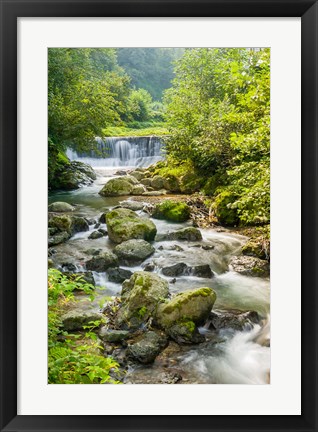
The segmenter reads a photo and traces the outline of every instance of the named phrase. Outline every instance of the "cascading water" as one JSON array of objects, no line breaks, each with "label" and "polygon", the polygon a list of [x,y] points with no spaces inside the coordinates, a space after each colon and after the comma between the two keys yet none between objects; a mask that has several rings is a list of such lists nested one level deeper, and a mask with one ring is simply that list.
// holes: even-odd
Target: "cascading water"
[{"label": "cascading water", "polygon": [[163,147],[161,138],[154,136],[145,136],[141,137],[120,137],[96,138],[96,150],[93,150],[88,153],[78,153],[68,148],[67,153],[66,153],[70,160],[77,160],[88,164],[94,167],[146,167],[164,158],[162,148]]}]

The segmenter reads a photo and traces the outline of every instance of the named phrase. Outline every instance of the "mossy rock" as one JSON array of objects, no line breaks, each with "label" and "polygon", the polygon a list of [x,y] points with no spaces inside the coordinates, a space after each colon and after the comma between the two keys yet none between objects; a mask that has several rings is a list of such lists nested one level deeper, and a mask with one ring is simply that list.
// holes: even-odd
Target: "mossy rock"
[{"label": "mossy rock", "polygon": [[48,245],[49,247],[60,244],[66,241],[70,238],[70,234],[68,232],[64,231],[63,232],[59,232],[48,238]]},{"label": "mossy rock", "polygon": [[151,181],[151,185],[155,190],[159,190],[164,188],[164,185],[165,181],[164,177],[163,177],[159,175],[155,175],[152,179]]},{"label": "mossy rock", "polygon": [[116,243],[120,243],[132,239],[143,239],[147,241],[153,241],[157,232],[155,224],[147,218],[140,218],[134,211],[123,208],[117,208],[106,214],[106,220],[109,238]]},{"label": "mossy rock", "polygon": [[140,171],[134,171],[129,174],[138,180],[136,181],[139,181],[145,177],[144,173]]},{"label": "mossy rock", "polygon": [[134,187],[134,186],[131,182],[127,180],[127,176],[123,177],[125,178],[116,178],[109,180],[99,192],[99,195],[106,197],[111,196],[121,196],[130,195]]},{"label": "mossy rock", "polygon": [[242,251],[243,255],[255,257],[262,259],[268,259],[268,255],[263,247],[261,242],[250,240],[242,247]]},{"label": "mossy rock", "polygon": [[90,260],[86,262],[86,266],[87,270],[95,271],[100,272],[104,272],[109,268],[118,266],[118,259],[116,255],[114,253],[110,252],[105,252],[93,257]]},{"label": "mossy rock", "polygon": [[53,202],[55,203],[50,204],[48,208],[49,212],[70,212],[74,211],[74,207],[69,204],[65,202]]},{"label": "mossy rock", "polygon": [[213,205],[215,212],[216,216],[221,224],[228,226],[235,226],[239,224],[239,219],[236,208],[232,208],[231,205],[235,200],[237,198],[229,191],[224,191],[218,194]]},{"label": "mossy rock", "polygon": [[74,234],[80,232],[84,232],[89,230],[89,225],[85,218],[82,217],[72,216],[72,224],[71,228],[72,234]]},{"label": "mossy rock", "polygon": [[169,328],[177,322],[182,321],[191,321],[197,325],[201,324],[208,318],[216,299],[216,293],[210,288],[205,287],[183,292],[177,295],[171,301],[159,305],[156,314],[156,320],[159,325],[165,329]]},{"label": "mossy rock", "polygon": [[100,321],[101,323],[105,323],[105,319],[104,315],[95,311],[85,311],[78,309],[73,309],[62,316],[61,319],[63,326],[64,330],[68,331],[81,330],[84,326],[88,325],[92,321]]},{"label": "mossy rock", "polygon": [[141,239],[132,239],[121,243],[114,248],[114,253],[118,256],[120,264],[129,265],[137,265],[143,262],[147,258],[153,254],[155,250],[153,246],[145,240]]},{"label": "mossy rock", "polygon": [[134,186],[131,192],[131,195],[142,195],[145,191],[146,193],[146,188],[144,185],[140,184],[139,184]]},{"label": "mossy rock", "polygon": [[72,233],[72,220],[71,216],[67,215],[57,215],[50,217],[48,224],[49,228],[55,228],[60,232],[66,232],[70,234]]},{"label": "mossy rock", "polygon": [[179,344],[188,344],[201,343],[205,341],[205,337],[199,333],[198,329],[194,322],[190,320],[183,319],[178,322],[173,324],[172,326],[167,329],[167,334],[175,341]]},{"label": "mossy rock", "polygon": [[117,328],[122,328],[127,329],[134,328],[138,328],[149,320],[154,314],[158,304],[166,299],[169,295],[168,282],[157,275],[147,272],[138,271],[133,274],[129,280],[124,281],[121,295],[122,301],[122,305],[117,314],[115,322]]},{"label": "mossy rock", "polygon": [[164,188],[169,191],[171,192],[178,193],[181,191],[180,187],[180,183],[178,178],[176,176],[172,175],[168,175],[168,176],[164,178]]},{"label": "mossy rock", "polygon": [[204,183],[204,179],[200,177],[199,177],[197,173],[187,173],[181,178],[180,185],[180,189],[182,193],[191,194],[200,191],[201,188]]},{"label": "mossy rock", "polygon": [[183,222],[189,219],[190,215],[190,207],[186,203],[173,201],[171,200],[166,200],[156,205],[153,212],[152,216],[157,219],[162,219],[175,222]]}]

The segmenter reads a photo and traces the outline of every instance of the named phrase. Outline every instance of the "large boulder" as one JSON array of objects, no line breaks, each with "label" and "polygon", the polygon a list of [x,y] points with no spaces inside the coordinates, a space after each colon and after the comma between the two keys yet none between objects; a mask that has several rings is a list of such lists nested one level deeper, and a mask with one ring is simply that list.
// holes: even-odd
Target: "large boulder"
[{"label": "large boulder", "polygon": [[114,253],[110,252],[104,252],[104,253],[94,256],[88,261],[86,263],[86,269],[88,270],[100,272],[104,272],[109,268],[118,266],[118,259],[116,255]]},{"label": "large boulder", "polygon": [[72,216],[72,224],[71,228],[72,234],[78,233],[79,232],[88,231],[89,229],[89,225],[85,218],[81,217]]},{"label": "large boulder", "polygon": [[179,276],[184,274],[188,274],[189,272],[189,268],[187,265],[187,264],[180,262],[182,263],[177,263],[173,265],[165,267],[162,268],[162,274],[166,276],[173,277]]},{"label": "large boulder", "polygon": [[140,336],[133,344],[128,345],[127,356],[131,357],[137,360],[141,363],[146,364],[152,363],[160,352],[167,346],[168,340],[164,333],[150,331]]},{"label": "large boulder", "polygon": [[120,264],[129,265],[138,265],[151,255],[153,254],[155,250],[153,246],[149,243],[144,240],[140,239],[133,239],[124,242],[118,245],[114,249],[114,253],[118,256]]},{"label": "large boulder", "polygon": [[205,341],[205,337],[199,333],[198,329],[194,322],[190,320],[181,320],[174,324],[166,330],[167,334],[175,341],[179,344],[189,344],[200,343]]},{"label": "large boulder", "polygon": [[109,328],[105,326],[101,328],[100,327],[98,334],[100,339],[106,342],[115,343],[121,342],[129,337],[130,333],[129,331],[123,330],[119,330],[109,329]]},{"label": "large boulder", "polygon": [[66,232],[70,234],[72,233],[72,220],[71,216],[62,214],[64,215],[52,215],[54,216],[49,215],[49,220],[48,224],[49,228],[55,228],[59,232]]},{"label": "large boulder", "polygon": [[198,325],[203,323],[208,318],[216,299],[216,293],[210,288],[204,287],[183,292],[176,295],[173,299],[158,306],[156,314],[156,322],[162,327],[166,329],[170,328],[173,325],[178,322],[183,322],[190,321]]},{"label": "large boulder", "polygon": [[141,218],[132,210],[121,208],[117,208],[106,214],[106,220],[109,238],[116,243],[120,243],[127,240],[134,239],[143,239],[149,241],[154,240],[157,230],[153,222],[147,218]]},{"label": "large boulder", "polygon": [[243,256],[235,256],[231,259],[230,264],[230,269],[234,271],[243,275],[257,277],[269,277],[270,273],[270,266],[268,261],[259,259],[255,257],[241,255]]},{"label": "large boulder", "polygon": [[116,326],[119,328],[129,329],[130,328],[138,328],[149,320],[154,314],[160,302],[164,301],[169,296],[168,282],[153,273],[138,271],[133,274],[129,280],[127,280],[123,283],[121,296],[122,300],[122,305],[117,314],[116,319]]},{"label": "large boulder", "polygon": [[59,232],[53,235],[48,238],[48,245],[49,247],[60,244],[66,241],[70,238],[70,234],[68,232],[64,231],[63,232]]},{"label": "large boulder", "polygon": [[155,175],[152,179],[151,181],[151,185],[155,190],[159,190],[164,188],[165,181],[164,177],[163,177],[159,175]]},{"label": "large boulder", "polygon": [[69,204],[65,202],[55,202],[51,204],[48,207],[49,212],[70,212],[74,210],[74,207]]},{"label": "large boulder", "polygon": [[164,182],[164,188],[169,191],[172,192],[176,193],[180,192],[180,185],[179,181],[177,177],[173,175],[168,175],[170,176],[165,177]]},{"label": "large boulder", "polygon": [[92,321],[100,321],[101,324],[105,322],[105,318],[102,314],[95,311],[85,311],[78,309],[73,309],[62,316],[61,319],[63,326],[64,330],[68,331],[81,330],[84,326],[88,325]]},{"label": "large boulder", "polygon": [[58,178],[56,181],[56,188],[66,190],[70,190],[77,189],[82,186],[91,184],[96,178],[96,174],[90,165],[77,161],[73,161],[66,165],[61,173],[60,172]]},{"label": "large boulder", "polygon": [[121,196],[130,195],[134,187],[132,183],[127,180],[127,176],[123,177],[125,178],[116,178],[109,180],[99,192],[100,195],[105,197],[110,196]]},{"label": "large boulder", "polygon": [[194,227],[186,227],[188,228],[183,228],[176,231],[164,234],[158,234],[156,237],[156,241],[174,240],[197,241],[202,240],[202,235],[199,229]]},{"label": "large boulder", "polygon": [[145,191],[146,193],[146,188],[144,185],[140,184],[139,184],[134,186],[131,192],[131,195],[142,195]]},{"label": "large boulder", "polygon": [[166,200],[156,205],[153,211],[152,216],[157,219],[162,219],[175,222],[183,222],[189,219],[190,215],[190,207],[186,203],[173,201],[171,200]]}]

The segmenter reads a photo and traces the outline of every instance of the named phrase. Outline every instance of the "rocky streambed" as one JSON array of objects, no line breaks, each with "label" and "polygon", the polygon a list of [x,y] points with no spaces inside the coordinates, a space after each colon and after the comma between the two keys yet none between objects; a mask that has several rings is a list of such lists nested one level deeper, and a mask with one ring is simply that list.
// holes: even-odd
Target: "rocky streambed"
[{"label": "rocky streambed", "polygon": [[78,293],[76,306],[63,316],[65,330],[80,331],[88,321],[101,320],[97,333],[106,355],[112,355],[122,366],[122,379],[124,383],[162,383],[166,384],[205,383],[247,383],[264,384],[269,382],[270,353],[269,342],[269,263],[252,253],[242,255],[249,238],[218,228],[203,229],[193,226],[190,209],[169,191],[165,190],[161,199],[155,206],[145,202],[149,192],[157,195],[154,190],[145,190],[147,181],[139,183],[138,176],[113,175],[115,170],[96,170],[97,178],[92,185],[74,191],[53,193],[49,196],[49,265],[63,271],[68,278],[81,273],[87,282],[95,284],[96,297],[92,303],[85,294]]}]

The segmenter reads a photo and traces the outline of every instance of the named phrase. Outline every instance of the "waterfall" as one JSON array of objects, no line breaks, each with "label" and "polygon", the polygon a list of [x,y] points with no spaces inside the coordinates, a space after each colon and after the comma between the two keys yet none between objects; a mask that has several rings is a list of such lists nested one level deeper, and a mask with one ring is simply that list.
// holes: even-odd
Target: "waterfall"
[{"label": "waterfall", "polygon": [[68,149],[66,153],[70,160],[77,160],[88,164],[94,167],[118,167],[122,166],[133,167],[146,167],[164,158],[162,150],[163,145],[161,138],[154,136],[143,136],[141,137],[118,137],[96,138],[96,148],[87,153],[81,153]]}]

